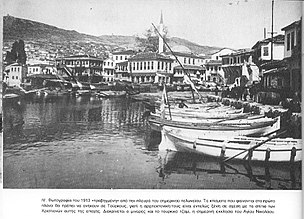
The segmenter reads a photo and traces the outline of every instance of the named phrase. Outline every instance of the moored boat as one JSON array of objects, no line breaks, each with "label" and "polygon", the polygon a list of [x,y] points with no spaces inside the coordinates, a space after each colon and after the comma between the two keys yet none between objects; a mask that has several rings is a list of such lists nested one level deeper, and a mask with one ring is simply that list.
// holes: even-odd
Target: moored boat
[{"label": "moored boat", "polygon": [[166,150],[181,151],[204,154],[219,157],[232,157],[253,147],[256,145],[261,144],[261,146],[247,152],[242,156],[235,157],[235,159],[242,159],[249,156],[251,160],[266,161],[264,160],[279,162],[291,161],[301,161],[302,143],[302,139],[282,138],[273,139],[267,142],[267,137],[249,137],[243,136],[233,137],[226,139],[221,139],[206,137],[199,137],[195,139],[181,134],[175,130],[168,131],[164,130],[162,133],[162,141],[159,147],[162,150]]}]

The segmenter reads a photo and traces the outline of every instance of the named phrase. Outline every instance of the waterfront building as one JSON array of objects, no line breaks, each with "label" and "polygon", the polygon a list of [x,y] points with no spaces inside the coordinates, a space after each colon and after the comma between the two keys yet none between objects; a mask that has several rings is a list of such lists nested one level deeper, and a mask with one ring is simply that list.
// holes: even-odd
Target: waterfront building
[{"label": "waterfront building", "polygon": [[115,74],[115,79],[122,81],[130,81],[130,76],[128,66],[129,66],[129,62],[127,61],[122,62],[116,63]]},{"label": "waterfront building", "polygon": [[103,61],[103,73],[102,71],[103,81],[106,82],[113,82],[115,78],[115,63],[113,59],[112,58],[108,58]]},{"label": "waterfront building", "polygon": [[227,48],[223,48],[218,51],[214,53],[212,53],[210,54],[211,58],[211,60],[220,60],[220,61],[222,60],[222,56],[225,55],[232,54],[230,53],[236,52],[235,50]]},{"label": "waterfront building", "polygon": [[205,73],[203,79],[203,81],[210,82],[214,82],[218,84],[222,84],[225,82],[224,77],[224,72],[222,68],[222,61],[220,60],[207,60],[205,64]]},{"label": "waterfront building", "polygon": [[12,87],[16,86],[20,87],[20,86],[24,80],[27,74],[27,69],[26,65],[21,64],[17,63],[13,63],[5,67],[4,72],[3,81],[8,85],[6,86]]},{"label": "waterfront building", "polygon": [[[196,55],[190,52],[190,49],[188,52],[183,46],[178,48],[179,51],[176,51],[177,47],[172,48],[174,55],[170,52],[168,52],[162,53],[165,55],[169,57],[173,60],[173,75],[172,82],[175,83],[182,83],[184,79],[184,73],[183,69],[184,68],[186,72],[190,75],[191,80],[194,82],[201,82],[202,78],[205,73],[205,69],[203,65],[205,58],[201,56]],[[180,66],[179,62],[183,65],[183,68]],[[185,51],[181,51],[182,48]]]},{"label": "waterfront building", "polygon": [[172,78],[173,74],[173,68],[172,64],[174,60],[169,57],[155,52],[144,52],[136,55],[130,58],[129,59],[129,68],[130,78],[132,82],[139,83],[171,83]]},{"label": "waterfront building", "polygon": [[299,92],[301,89],[301,20],[294,22],[287,26],[281,29],[286,32],[284,36],[283,47],[282,56],[281,60],[273,60],[263,64],[261,66],[263,73],[263,86],[265,90],[274,92],[280,94],[281,98],[292,97],[294,96],[295,92]]},{"label": "waterfront building", "polygon": [[56,74],[56,69],[53,65],[39,64],[35,64],[31,65],[28,65],[27,68],[27,73],[28,75],[39,74]]},{"label": "waterfront building", "polygon": [[301,74],[301,44],[302,36],[301,38],[302,28],[301,29],[302,22],[302,18],[299,20],[294,22],[287,26],[286,26],[281,30],[285,32],[285,38],[284,59],[287,63],[287,66],[289,74],[289,86],[291,90],[293,93],[298,92],[301,90],[301,79],[302,81]]},{"label": "waterfront building", "polygon": [[[252,51],[253,61],[260,69],[260,73],[262,70],[261,65],[271,61],[283,60],[284,56],[284,35],[278,35],[274,37],[273,36],[273,40],[270,38],[265,39],[257,42],[252,48],[253,52]],[[271,42],[273,42],[273,55],[271,55]]]},{"label": "waterfront building", "polygon": [[135,51],[131,50],[126,50],[122,51],[117,51],[112,53],[112,58],[116,65],[118,63],[127,61],[130,57],[135,55],[136,53]]},{"label": "waterfront building", "polygon": [[224,72],[225,82],[225,84],[230,85],[243,86],[253,84],[259,82],[259,72],[258,68],[254,62],[252,60],[252,50],[250,49],[240,49],[235,52],[225,55],[221,56],[222,58],[222,68]]},{"label": "waterfront building", "polygon": [[103,59],[94,56],[88,55],[72,55],[74,56],[70,56],[59,58],[57,58],[55,63],[56,63],[57,72],[62,75],[67,74],[72,77],[76,77],[78,80],[83,81],[91,81],[94,77],[97,83],[101,78],[103,70]]}]

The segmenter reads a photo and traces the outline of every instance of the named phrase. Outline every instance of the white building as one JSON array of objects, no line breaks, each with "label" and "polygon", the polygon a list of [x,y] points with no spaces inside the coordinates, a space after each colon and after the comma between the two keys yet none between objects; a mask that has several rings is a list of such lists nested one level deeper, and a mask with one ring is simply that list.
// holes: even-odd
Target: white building
[{"label": "white building", "polygon": [[103,81],[106,82],[110,82],[114,81],[115,77],[115,63],[113,59],[109,58],[103,61],[103,73],[102,71]]},{"label": "white building", "polygon": [[26,76],[26,66],[18,63],[14,63],[5,67],[4,76],[4,82],[10,87],[18,86],[19,88],[23,80]]},{"label": "white building", "polygon": [[51,65],[36,64],[34,65],[28,65],[27,68],[27,73],[28,75],[39,74],[56,74],[57,71],[55,67]]},{"label": "white building", "polygon": [[236,51],[228,48],[224,48],[222,49],[221,49],[218,51],[212,54],[210,54],[211,56],[211,60],[222,60],[221,56],[230,54]]},{"label": "white building", "polygon": [[136,52],[132,50],[124,50],[126,51],[121,51],[113,52],[112,54],[112,58],[116,65],[118,63],[127,61],[129,58],[136,54]]}]

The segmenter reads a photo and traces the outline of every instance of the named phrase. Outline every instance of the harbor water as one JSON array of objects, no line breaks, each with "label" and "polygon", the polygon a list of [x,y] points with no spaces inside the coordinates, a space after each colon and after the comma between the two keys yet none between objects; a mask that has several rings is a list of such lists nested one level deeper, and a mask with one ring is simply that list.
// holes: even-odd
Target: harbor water
[{"label": "harbor water", "polygon": [[10,188],[107,189],[247,189],[301,189],[301,164],[288,165],[281,163],[252,163],[233,161],[223,165],[215,158],[175,152],[158,152],[158,145],[162,139],[160,133],[153,131],[143,116],[146,109],[140,101],[136,101],[126,98],[119,98],[105,99],[93,97],[75,97],[66,96],[53,98],[40,98],[3,103],[3,188]]}]

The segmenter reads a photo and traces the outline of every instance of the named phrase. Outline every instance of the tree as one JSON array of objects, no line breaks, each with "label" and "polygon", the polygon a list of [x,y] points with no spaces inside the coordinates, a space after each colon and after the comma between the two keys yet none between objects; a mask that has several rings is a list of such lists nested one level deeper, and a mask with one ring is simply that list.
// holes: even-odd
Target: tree
[{"label": "tree", "polygon": [[[151,27],[145,31],[144,36],[144,38],[136,37],[136,41],[138,42],[139,46],[139,47],[143,48],[143,51],[146,52],[157,52],[158,50],[158,44],[159,36],[157,32],[154,28],[153,26]],[[166,26],[164,26],[164,34],[163,36],[166,42],[168,42],[168,37],[167,39],[168,31],[168,30]],[[166,50],[166,46],[164,44],[164,51]]]},{"label": "tree", "polygon": [[13,43],[11,51],[8,51],[6,55],[5,62],[8,62],[6,63],[11,64],[15,62],[22,64],[26,64],[26,55],[24,47],[24,41],[22,40],[18,40]]}]

